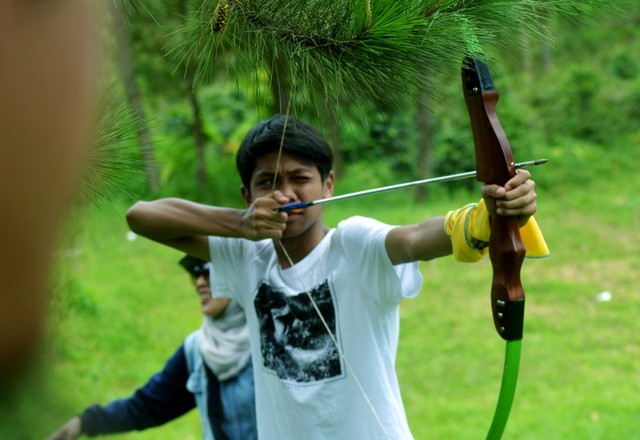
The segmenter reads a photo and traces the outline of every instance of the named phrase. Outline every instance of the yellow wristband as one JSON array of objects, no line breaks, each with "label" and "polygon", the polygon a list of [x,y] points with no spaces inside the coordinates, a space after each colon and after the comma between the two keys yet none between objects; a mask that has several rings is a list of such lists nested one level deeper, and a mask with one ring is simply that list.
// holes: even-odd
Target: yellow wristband
[{"label": "yellow wristband", "polygon": [[[490,227],[489,214],[483,199],[476,204],[470,204],[456,210],[449,211],[445,217],[444,224],[445,231],[451,238],[453,254],[458,261],[467,262],[474,262],[480,260],[486,253],[490,235]],[[531,217],[527,223],[520,230],[522,240],[526,250],[526,256],[537,258],[549,256],[550,252],[534,217]]]},{"label": "yellow wristband", "polygon": [[466,262],[474,262],[479,260],[486,254],[490,233],[489,217],[483,199],[478,204],[470,204],[456,210],[449,211],[445,217],[444,223],[444,227],[452,242],[452,249],[454,257],[459,261]]}]

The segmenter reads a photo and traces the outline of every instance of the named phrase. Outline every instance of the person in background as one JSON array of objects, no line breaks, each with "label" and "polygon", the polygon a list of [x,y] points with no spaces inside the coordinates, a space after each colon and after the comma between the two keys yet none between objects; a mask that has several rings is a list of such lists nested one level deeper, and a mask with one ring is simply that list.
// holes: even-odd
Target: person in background
[{"label": "person in background", "polygon": [[161,370],[129,398],[115,400],[104,406],[98,405],[89,406],[80,415],[72,417],[63,427],[50,436],[48,440],[73,440],[82,435],[92,436],[146,429],[164,424],[183,415],[195,407],[199,409],[203,440],[257,440],[253,370],[250,353],[248,328],[244,312],[236,302],[225,298],[213,298],[211,294],[209,263],[194,257],[186,256],[179,262],[191,276],[199,298],[204,319],[200,329],[190,334]]}]

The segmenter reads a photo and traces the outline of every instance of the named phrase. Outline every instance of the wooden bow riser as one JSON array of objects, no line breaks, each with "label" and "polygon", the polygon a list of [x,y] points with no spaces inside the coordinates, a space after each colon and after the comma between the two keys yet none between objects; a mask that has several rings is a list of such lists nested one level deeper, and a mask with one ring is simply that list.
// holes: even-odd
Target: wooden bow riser
[{"label": "wooden bow riser", "polygon": [[[505,134],[496,113],[496,107],[499,97],[494,87],[487,68],[480,62],[472,60],[462,72],[465,95],[473,132],[476,157],[477,180],[489,184],[503,185],[516,174],[514,158]],[[525,249],[520,237],[518,217],[495,216],[491,216],[491,234],[489,250],[493,271],[491,298],[494,324],[499,335],[507,341],[521,339],[524,316],[524,303],[525,297],[520,278],[520,273],[525,254]]]}]

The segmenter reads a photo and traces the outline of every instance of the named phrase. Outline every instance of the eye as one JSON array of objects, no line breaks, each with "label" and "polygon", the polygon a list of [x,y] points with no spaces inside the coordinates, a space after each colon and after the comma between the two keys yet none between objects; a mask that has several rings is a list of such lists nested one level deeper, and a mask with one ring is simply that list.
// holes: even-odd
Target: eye
[{"label": "eye", "polygon": [[312,176],[311,175],[303,174],[299,174],[301,175],[296,175],[294,179],[297,182],[303,183],[308,182],[312,180]]},{"label": "eye", "polygon": [[255,184],[258,187],[272,187],[274,184],[274,176],[268,175],[264,175],[266,176],[261,176],[256,179]]}]

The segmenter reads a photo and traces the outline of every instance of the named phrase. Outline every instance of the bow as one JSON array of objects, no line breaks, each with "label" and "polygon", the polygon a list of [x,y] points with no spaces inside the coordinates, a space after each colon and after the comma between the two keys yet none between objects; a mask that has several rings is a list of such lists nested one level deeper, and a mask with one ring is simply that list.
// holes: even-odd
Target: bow
[{"label": "bow", "polygon": [[[504,367],[501,388],[492,423],[487,436],[488,440],[500,439],[506,426],[515,393],[519,366],[523,328],[525,297],[520,278],[520,272],[525,253],[525,249],[520,237],[518,218],[493,215],[491,219],[491,232],[489,246],[489,251],[493,272],[493,278],[491,290],[491,301],[494,324],[499,335],[507,341]],[[495,110],[499,97],[498,93],[495,89],[487,65],[477,60],[468,58],[463,62],[462,75],[463,87],[473,133],[476,157],[477,180],[489,184],[503,185],[517,173],[512,152]]]}]

